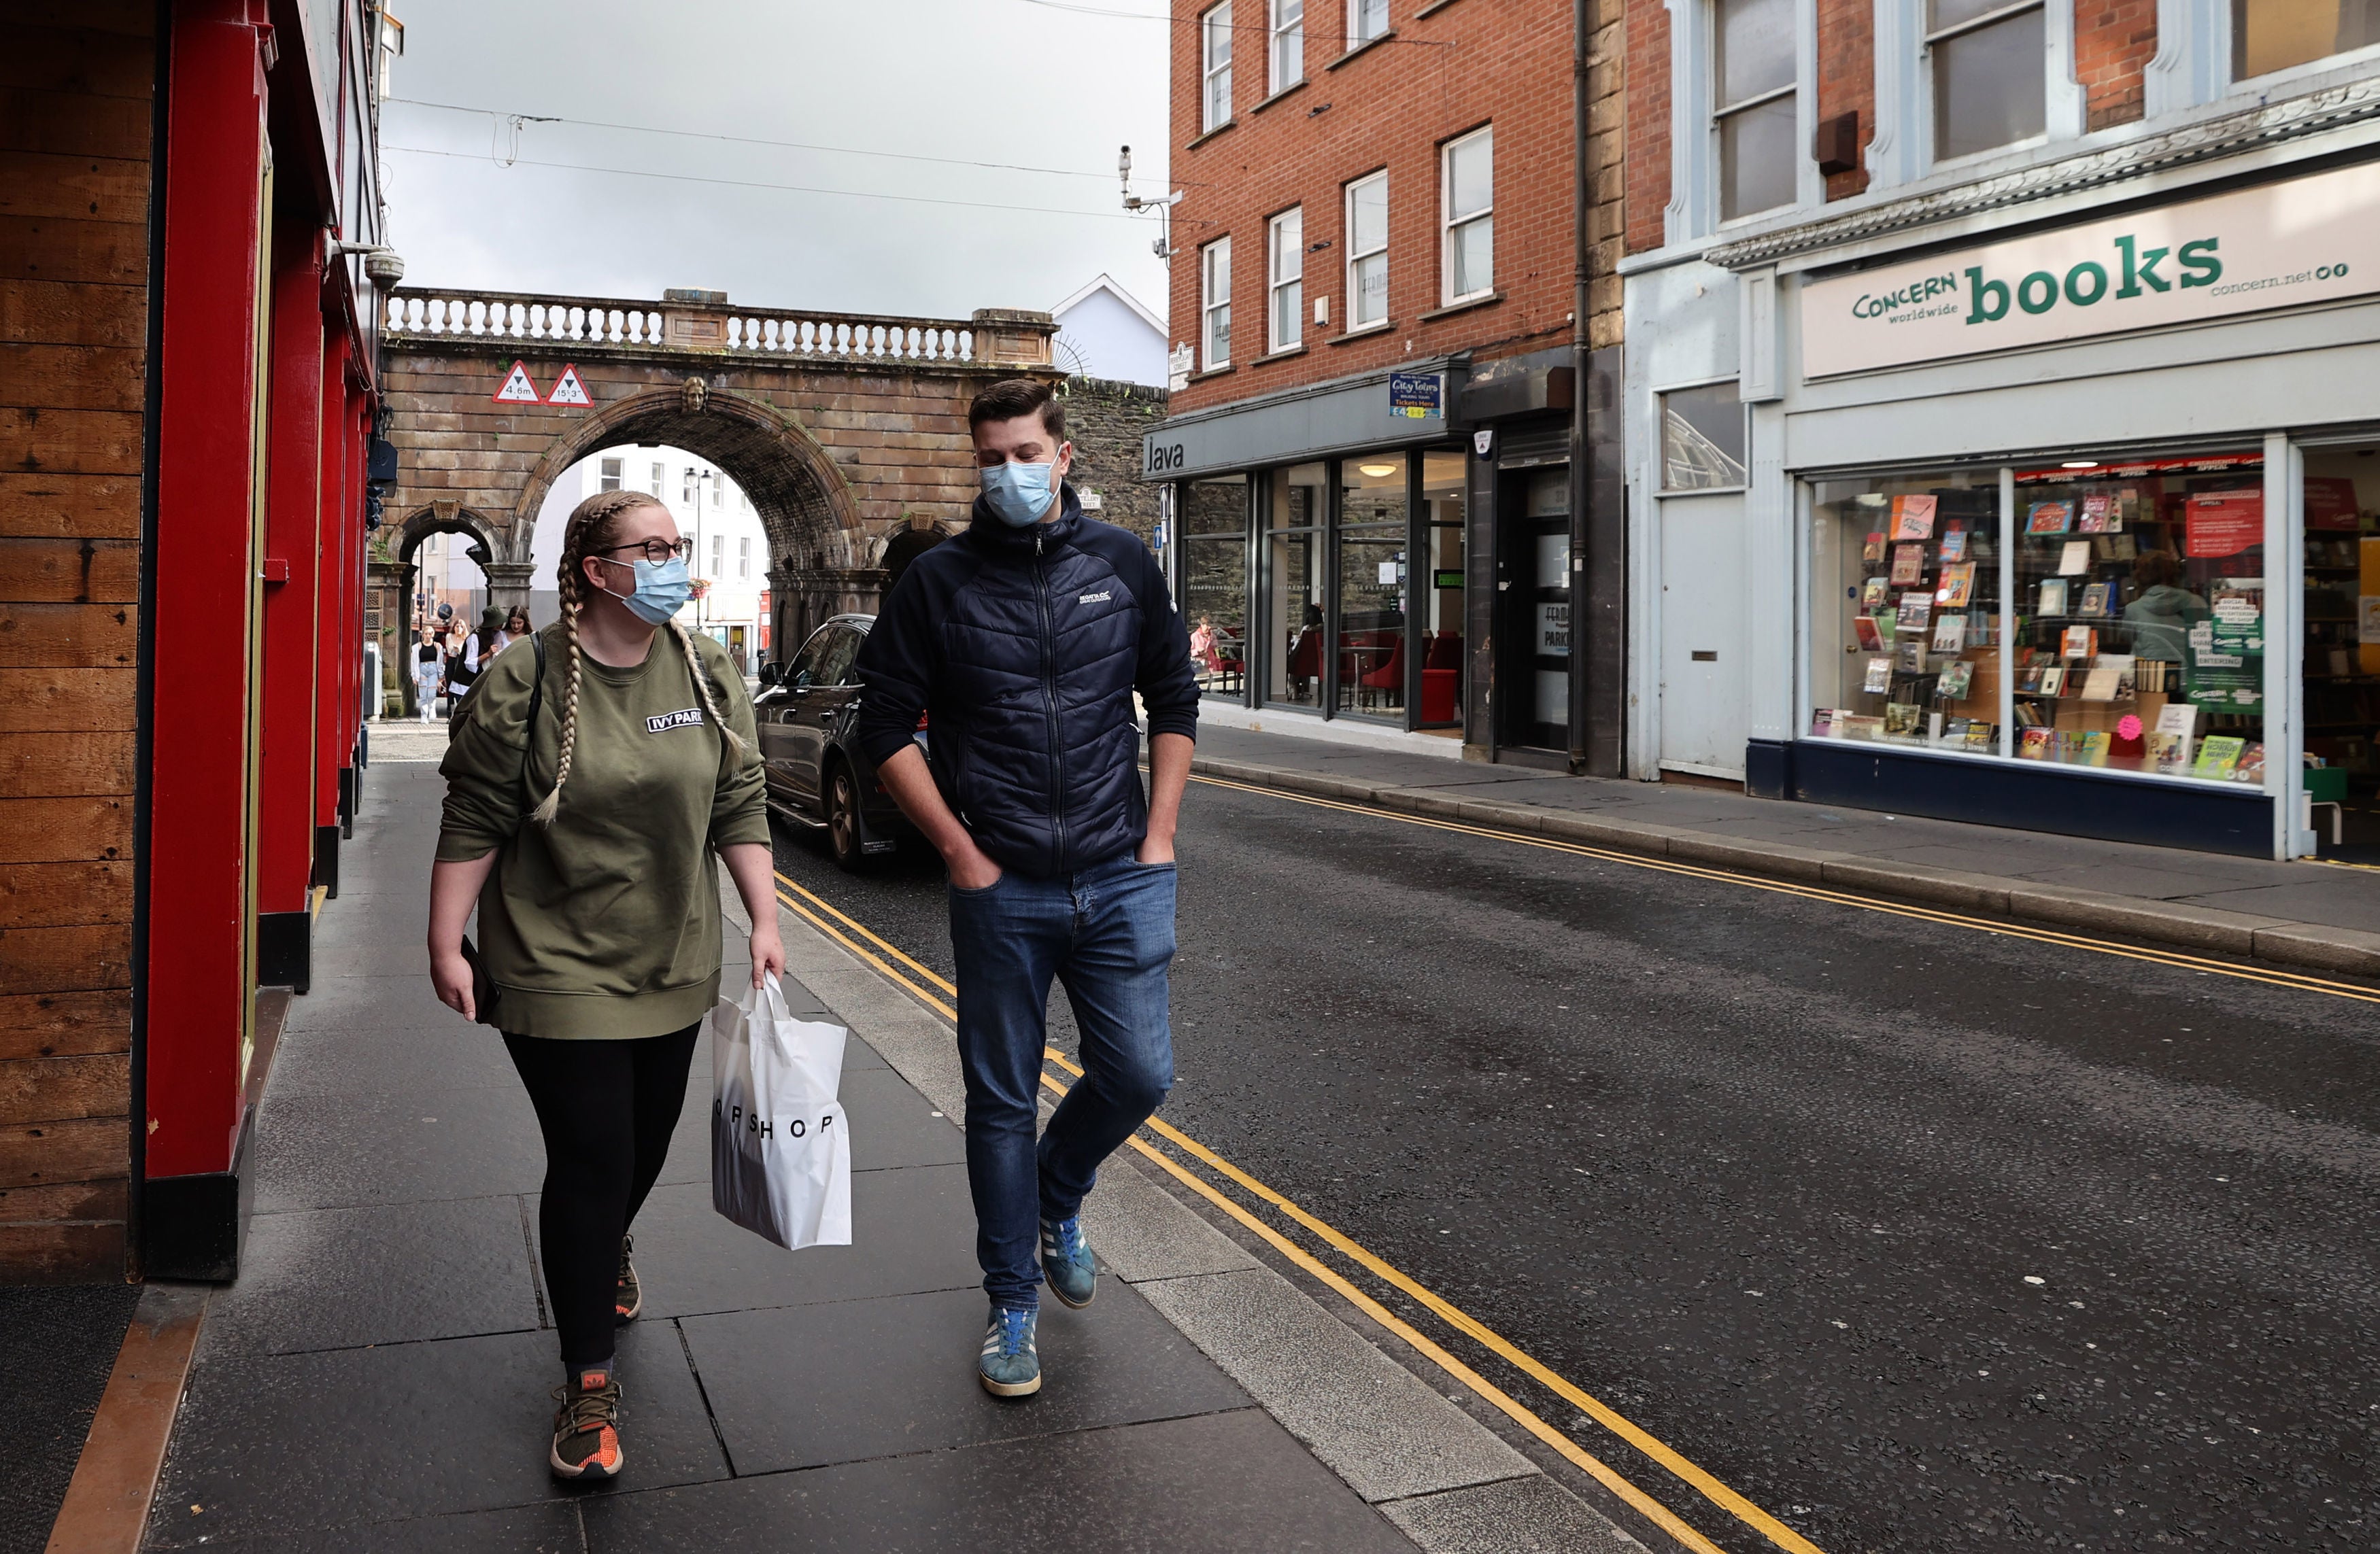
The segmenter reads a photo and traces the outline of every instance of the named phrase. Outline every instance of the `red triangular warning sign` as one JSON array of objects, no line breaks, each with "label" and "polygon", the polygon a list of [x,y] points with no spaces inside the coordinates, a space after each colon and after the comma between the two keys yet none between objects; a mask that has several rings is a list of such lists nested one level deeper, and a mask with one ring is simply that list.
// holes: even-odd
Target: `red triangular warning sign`
[{"label": "red triangular warning sign", "polygon": [[529,377],[522,361],[516,360],[503,384],[492,397],[497,403],[538,404],[543,401]]},{"label": "red triangular warning sign", "polygon": [[571,407],[587,407],[591,405],[591,399],[574,365],[567,366],[545,401],[548,405]]}]

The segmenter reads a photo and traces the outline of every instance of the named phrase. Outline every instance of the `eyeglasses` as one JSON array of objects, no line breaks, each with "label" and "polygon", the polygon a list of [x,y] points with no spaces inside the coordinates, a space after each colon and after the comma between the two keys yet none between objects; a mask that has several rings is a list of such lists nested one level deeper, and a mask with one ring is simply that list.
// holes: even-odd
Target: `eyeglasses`
[{"label": "eyeglasses", "polygon": [[684,561],[691,555],[692,542],[682,539],[674,542],[664,541],[655,538],[639,543],[616,546],[608,548],[612,552],[639,549],[648,560],[657,565],[673,559]]}]

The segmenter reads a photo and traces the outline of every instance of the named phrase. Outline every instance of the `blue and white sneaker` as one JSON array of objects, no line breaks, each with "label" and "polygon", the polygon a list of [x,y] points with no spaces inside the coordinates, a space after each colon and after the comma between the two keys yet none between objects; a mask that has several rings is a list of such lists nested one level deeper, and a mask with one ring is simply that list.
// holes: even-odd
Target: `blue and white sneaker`
[{"label": "blue and white sneaker", "polygon": [[1069,1307],[1079,1309],[1090,1305],[1096,1293],[1098,1266],[1083,1234],[1079,1214],[1061,1221],[1040,1220],[1040,1262],[1050,1289]]},{"label": "blue and white sneaker", "polygon": [[1041,1388],[1041,1374],[1035,1340],[1038,1312],[992,1306],[978,1362],[978,1378],[985,1390],[996,1397],[1012,1398],[1031,1395]]}]

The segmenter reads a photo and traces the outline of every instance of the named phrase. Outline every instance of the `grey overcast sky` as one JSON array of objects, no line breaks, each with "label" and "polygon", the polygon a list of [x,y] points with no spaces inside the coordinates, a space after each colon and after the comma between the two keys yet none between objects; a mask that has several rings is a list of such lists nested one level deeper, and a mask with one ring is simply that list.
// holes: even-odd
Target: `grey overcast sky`
[{"label": "grey overcast sky", "polygon": [[[1115,165],[1120,145],[1134,147],[1135,193],[1165,193],[1169,24],[1165,0],[393,0],[407,32],[382,125],[392,240],[407,263],[407,285],[657,298],[667,286],[718,288],[746,305],[950,317],[985,307],[1047,309],[1102,271],[1163,316],[1166,266],[1150,252],[1158,222],[1122,211]],[[595,127],[596,123],[838,148],[817,151]],[[571,121],[511,127],[509,115],[552,115]],[[923,158],[1013,164],[1039,171],[951,164]]]}]

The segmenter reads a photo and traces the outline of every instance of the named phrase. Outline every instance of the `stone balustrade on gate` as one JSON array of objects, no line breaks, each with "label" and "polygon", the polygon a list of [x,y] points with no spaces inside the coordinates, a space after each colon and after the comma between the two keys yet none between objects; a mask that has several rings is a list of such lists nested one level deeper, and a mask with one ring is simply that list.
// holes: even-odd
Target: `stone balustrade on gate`
[{"label": "stone balustrade on gate", "polygon": [[843,363],[967,364],[986,359],[1047,359],[1045,323],[1040,352],[994,349],[978,353],[978,333],[1014,323],[1014,316],[995,310],[965,321],[726,306],[723,293],[668,291],[661,301],[408,287],[390,295],[383,334],[388,342],[519,341]]}]

